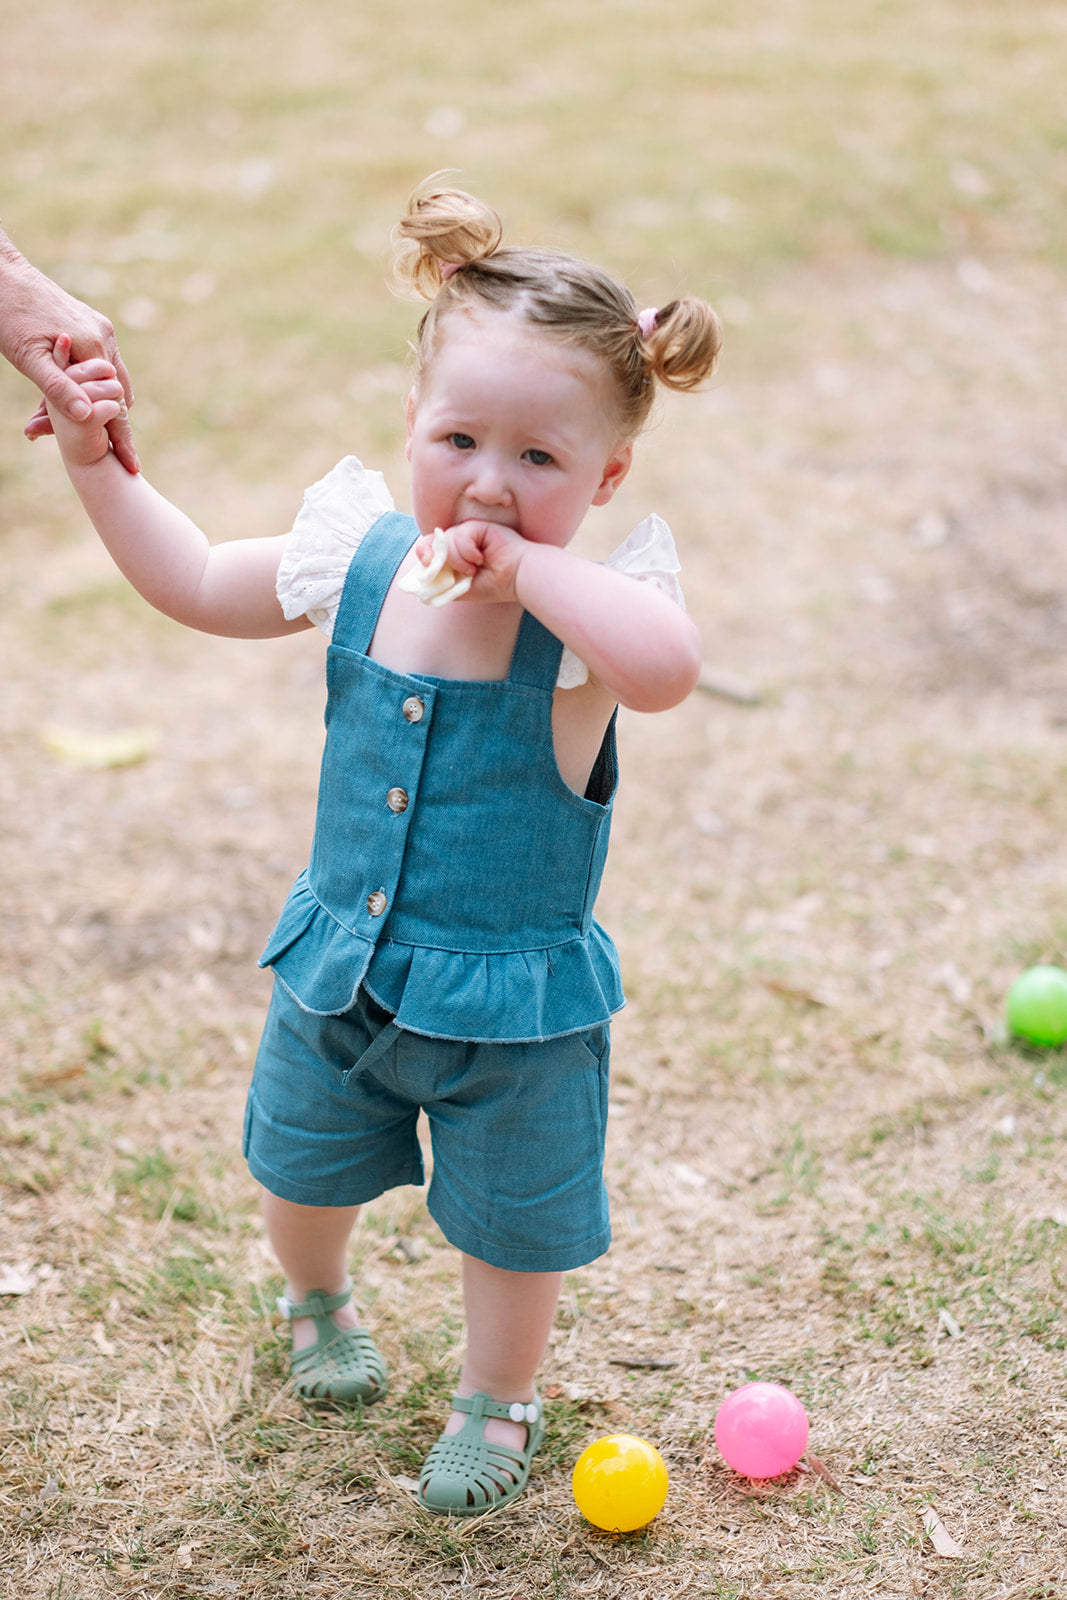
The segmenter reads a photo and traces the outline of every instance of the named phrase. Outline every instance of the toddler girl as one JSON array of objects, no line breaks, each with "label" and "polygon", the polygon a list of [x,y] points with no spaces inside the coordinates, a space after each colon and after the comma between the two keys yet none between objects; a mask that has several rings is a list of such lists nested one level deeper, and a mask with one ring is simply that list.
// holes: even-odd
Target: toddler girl
[{"label": "toddler girl", "polygon": [[[83,425],[51,416],[73,486],[118,565],[149,603],[192,628],[251,639],[317,626],[328,636],[326,736],[311,864],[296,882],[261,960],[277,980],[249,1092],[243,1143],[287,1289],[279,1305],[292,1324],[292,1384],[305,1399],[372,1403],[387,1392],[386,1364],[352,1307],[346,1247],[358,1207],[393,1186],[425,1181],[415,1122],[426,1111],[434,1156],[427,1208],[462,1258],[468,1344],[452,1413],[420,1476],[422,1504],[464,1517],[510,1502],[522,1491],[544,1429],[535,1383],[565,1272],[597,1258],[609,1244],[603,1164],[610,1016],[624,1003],[615,948],[593,918],[617,779],[614,721],[617,705],[654,712],[683,700],[699,672],[699,635],[682,608],[670,531],[652,516],[602,565],[567,549],[589,507],[607,504],[624,478],[659,382],[690,390],[715,369],[721,333],[713,310],[698,299],[640,312],[629,292],[595,267],[551,251],[503,247],[497,213],[461,191],[428,187],[416,195],[398,231],[398,274],[427,299],[406,416],[413,518],[397,512],[381,478],[349,456],[310,491],[289,535],[216,544],[108,451],[107,423],[125,411],[115,371],[99,359],[69,368],[94,406]],[[55,359],[66,367],[70,341],[59,339]]]}]

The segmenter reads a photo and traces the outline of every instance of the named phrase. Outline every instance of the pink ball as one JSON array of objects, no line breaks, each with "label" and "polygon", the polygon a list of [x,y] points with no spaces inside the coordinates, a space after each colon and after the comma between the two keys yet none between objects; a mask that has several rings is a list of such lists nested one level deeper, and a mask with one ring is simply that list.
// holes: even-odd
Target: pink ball
[{"label": "pink ball", "polygon": [[714,1431],[716,1445],[729,1466],[742,1475],[754,1478],[771,1478],[792,1469],[800,1459],[807,1445],[809,1422],[803,1405],[789,1390],[772,1382],[752,1382],[729,1394],[721,1405],[715,1418]]}]

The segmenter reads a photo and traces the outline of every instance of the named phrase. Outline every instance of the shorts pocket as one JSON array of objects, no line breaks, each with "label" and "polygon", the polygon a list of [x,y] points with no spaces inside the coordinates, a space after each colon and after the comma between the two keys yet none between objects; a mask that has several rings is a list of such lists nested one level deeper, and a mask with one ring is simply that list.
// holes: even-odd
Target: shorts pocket
[{"label": "shorts pocket", "polygon": [[574,1036],[575,1042],[579,1044],[584,1053],[602,1072],[607,1073],[610,1055],[610,1029],[605,1025],[599,1025]]}]

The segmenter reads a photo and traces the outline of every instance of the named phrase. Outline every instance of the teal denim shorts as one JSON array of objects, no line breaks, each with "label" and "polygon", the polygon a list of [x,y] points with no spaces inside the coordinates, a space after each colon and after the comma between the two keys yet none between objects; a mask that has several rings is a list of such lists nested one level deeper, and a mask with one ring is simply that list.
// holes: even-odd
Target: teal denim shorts
[{"label": "teal denim shorts", "polygon": [[470,1256],[505,1269],[538,1272],[571,1270],[601,1256],[611,1241],[603,1169],[608,1093],[609,1031],[606,1025],[546,1041],[512,1044],[478,1043],[430,1038],[397,1028],[392,1016],[361,989],[353,1009],[334,1017],[307,1012],[277,980],[247,1099],[243,1149],[253,1176],[272,1194],[302,1205],[336,1207],[365,1203],[398,1185],[422,1185],[426,1178],[416,1129],[420,1109],[428,1119],[433,1157],[427,1208],[448,1241]]}]

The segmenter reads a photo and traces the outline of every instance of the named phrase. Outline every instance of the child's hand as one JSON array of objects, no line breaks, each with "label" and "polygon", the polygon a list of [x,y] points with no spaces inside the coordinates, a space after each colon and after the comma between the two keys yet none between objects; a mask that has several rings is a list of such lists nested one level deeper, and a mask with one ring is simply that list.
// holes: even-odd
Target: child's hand
[{"label": "child's hand", "polygon": [[54,362],[74,381],[80,385],[92,408],[88,418],[81,422],[72,421],[66,413],[49,404],[48,409],[53,429],[67,466],[89,466],[108,455],[110,448],[107,425],[127,413],[124,389],[113,365],[102,358],[95,358],[70,366],[71,341],[69,335],[63,334],[57,338],[53,351]]},{"label": "child's hand", "polygon": [[[448,564],[459,577],[470,579],[468,599],[486,602],[514,602],[517,598],[515,581],[528,543],[515,530],[495,523],[470,519],[447,530]],[[420,560],[432,549],[432,541],[421,538],[416,547]]]},{"label": "child's hand", "polygon": [[419,539],[417,553],[418,559],[405,575],[399,579],[398,586],[401,590],[413,594],[421,603],[439,607],[461,597],[470,589],[471,577],[460,577],[448,563],[449,550],[447,536],[442,528],[436,528],[431,540]]}]

